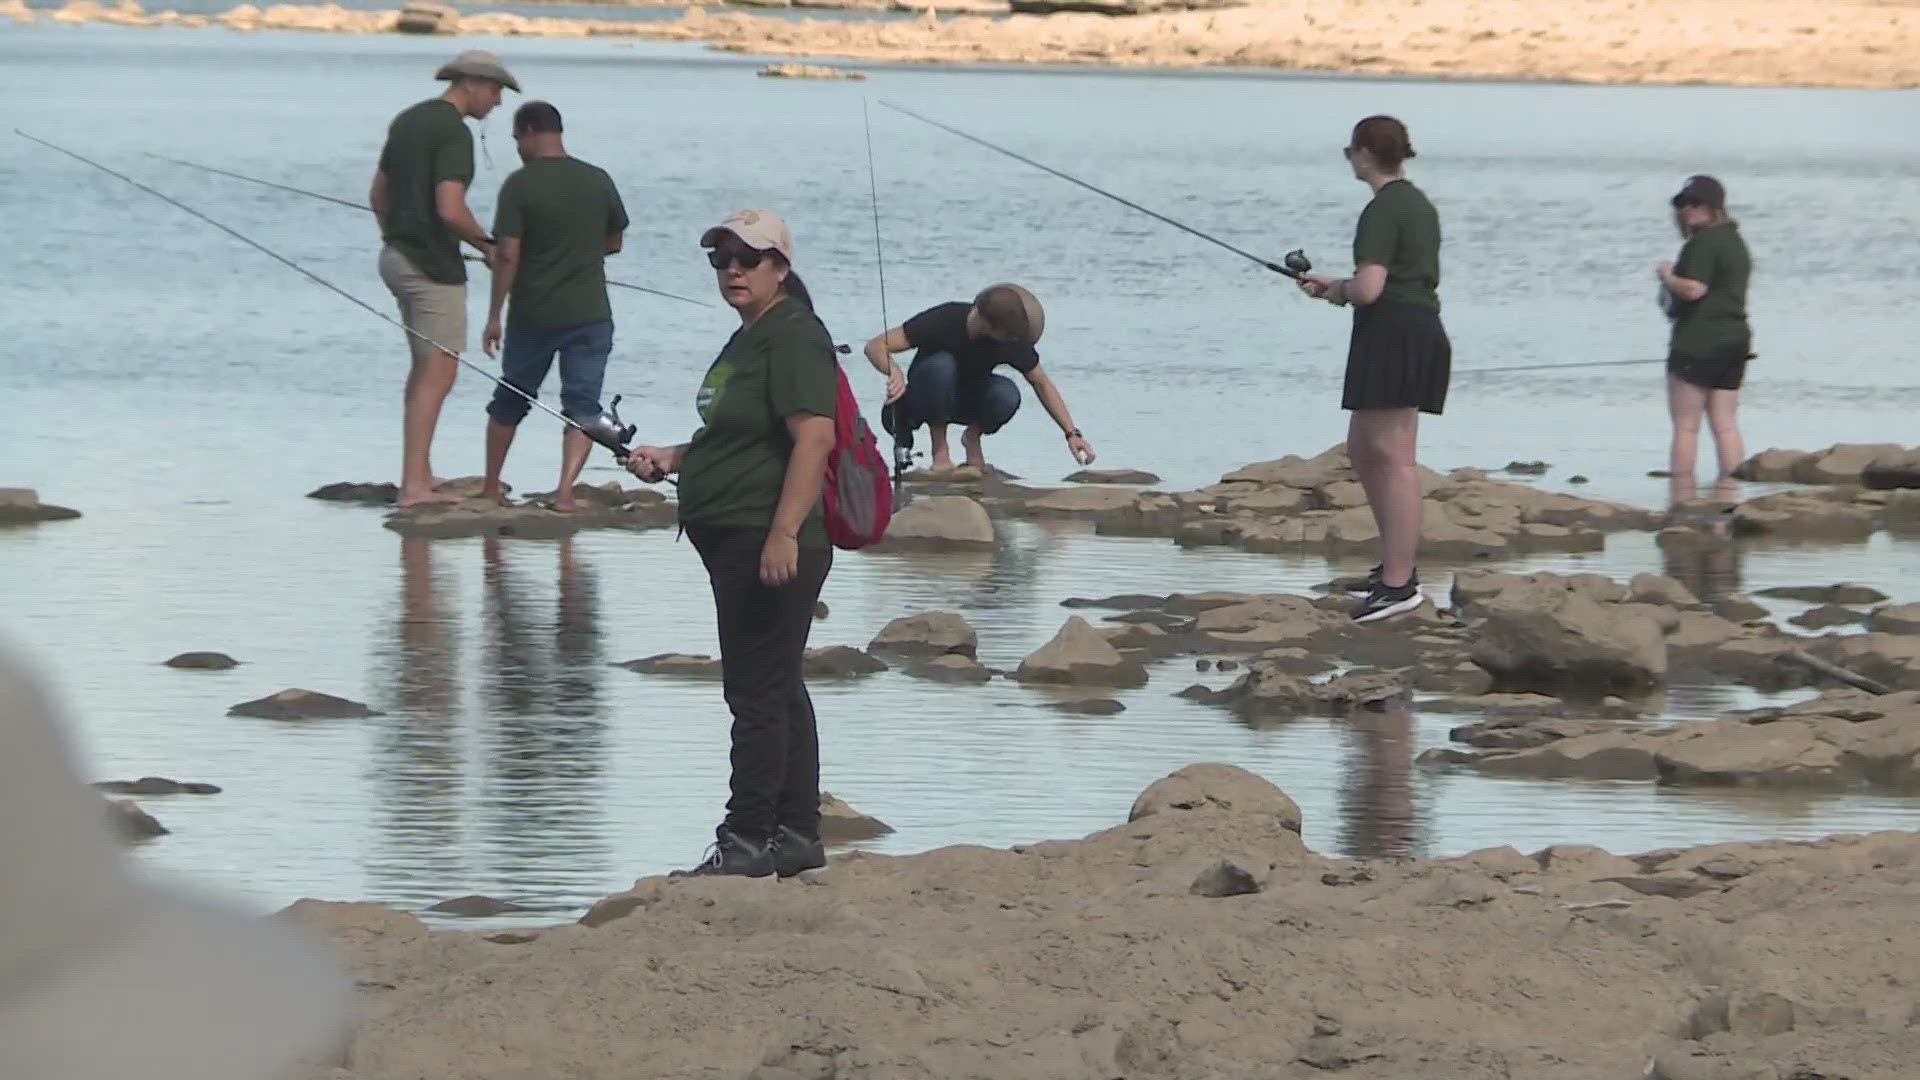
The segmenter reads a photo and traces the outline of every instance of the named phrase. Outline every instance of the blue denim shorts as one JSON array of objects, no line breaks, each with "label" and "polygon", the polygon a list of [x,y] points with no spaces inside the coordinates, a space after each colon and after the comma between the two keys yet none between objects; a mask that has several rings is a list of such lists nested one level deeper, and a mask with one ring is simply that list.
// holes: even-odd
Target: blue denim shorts
[{"label": "blue denim shorts", "polygon": [[[502,380],[536,397],[556,355],[559,359],[562,414],[581,421],[601,414],[600,398],[605,370],[612,346],[614,325],[609,319],[567,327],[555,328],[509,327],[504,337],[502,356]],[[532,408],[526,398],[498,386],[486,409],[489,417],[505,425],[517,425]]]}]

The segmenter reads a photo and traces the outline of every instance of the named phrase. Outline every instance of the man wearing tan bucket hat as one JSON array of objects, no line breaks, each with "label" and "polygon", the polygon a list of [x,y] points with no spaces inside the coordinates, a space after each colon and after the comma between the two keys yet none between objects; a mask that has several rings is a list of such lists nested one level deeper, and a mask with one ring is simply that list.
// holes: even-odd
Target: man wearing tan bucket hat
[{"label": "man wearing tan bucket hat", "polygon": [[474,177],[473,140],[463,118],[482,119],[500,104],[503,88],[521,92],[517,81],[494,53],[469,49],[441,67],[435,77],[450,84],[444,94],[408,107],[391,121],[369,195],[384,240],[378,263],[381,278],[395,298],[408,333],[411,366],[404,397],[403,461],[398,503],[403,507],[458,499],[436,491],[429,451],[440,410],[459,368],[454,355],[466,349],[466,271],[459,243],[465,241],[491,260],[492,240],[468,208],[465,195]]},{"label": "man wearing tan bucket hat", "polygon": [[351,988],[341,970],[306,934],[280,920],[255,918],[209,899],[142,879],[115,846],[101,799],[82,784],[54,703],[0,640],[0,881],[0,1076],[12,1080],[80,1080],[137,1076],[149,1080],[266,1080],[340,1060],[350,1037]]}]

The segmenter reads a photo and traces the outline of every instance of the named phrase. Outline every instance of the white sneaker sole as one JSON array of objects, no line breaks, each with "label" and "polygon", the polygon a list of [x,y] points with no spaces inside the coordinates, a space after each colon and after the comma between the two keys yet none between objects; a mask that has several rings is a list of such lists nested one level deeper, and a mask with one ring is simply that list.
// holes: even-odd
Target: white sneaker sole
[{"label": "white sneaker sole", "polygon": [[1353,620],[1356,624],[1374,622],[1417,609],[1426,601],[1425,595],[1417,590],[1412,596],[1361,616],[1357,616]]}]

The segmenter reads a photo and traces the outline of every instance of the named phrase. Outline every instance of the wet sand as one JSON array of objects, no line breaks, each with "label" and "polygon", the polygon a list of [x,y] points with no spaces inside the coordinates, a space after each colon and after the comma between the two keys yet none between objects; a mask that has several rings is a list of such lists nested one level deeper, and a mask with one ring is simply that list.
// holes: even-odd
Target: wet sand
[{"label": "wet sand", "polygon": [[[1375,75],[1586,82],[1878,88],[1920,87],[1920,6],[1908,0],[1840,0],[1814,5],[1782,0],[1698,0],[1685,6],[1635,0],[1381,0],[1264,0],[1240,8],[1121,17],[1071,13],[1040,16],[944,16],[930,9],[919,19],[811,21],[691,8],[678,20],[641,22],[612,19],[531,18],[502,12],[462,11],[460,35],[611,36],[710,43],[714,48],[745,53],[909,63],[1065,64],[1169,68],[1229,67]],[[399,12],[353,12],[333,6],[240,6],[213,18],[76,0],[60,11],[29,13],[20,0],[4,0],[0,14],[18,22],[109,23],[368,33],[393,32]]]}]

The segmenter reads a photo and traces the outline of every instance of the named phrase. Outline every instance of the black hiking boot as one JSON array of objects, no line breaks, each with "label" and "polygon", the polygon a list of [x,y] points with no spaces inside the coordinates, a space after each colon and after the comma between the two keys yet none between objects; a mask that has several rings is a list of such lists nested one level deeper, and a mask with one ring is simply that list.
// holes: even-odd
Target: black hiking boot
[{"label": "black hiking boot", "polygon": [[689,869],[671,871],[668,877],[729,875],[752,877],[764,877],[774,873],[774,859],[769,845],[748,839],[723,827],[718,832],[718,839],[711,845],[701,863]]},{"label": "black hiking boot", "polygon": [[810,837],[784,825],[777,829],[770,843],[770,847],[775,871],[780,878],[789,878],[807,870],[817,869],[826,866],[825,848],[822,841],[816,837]]}]

